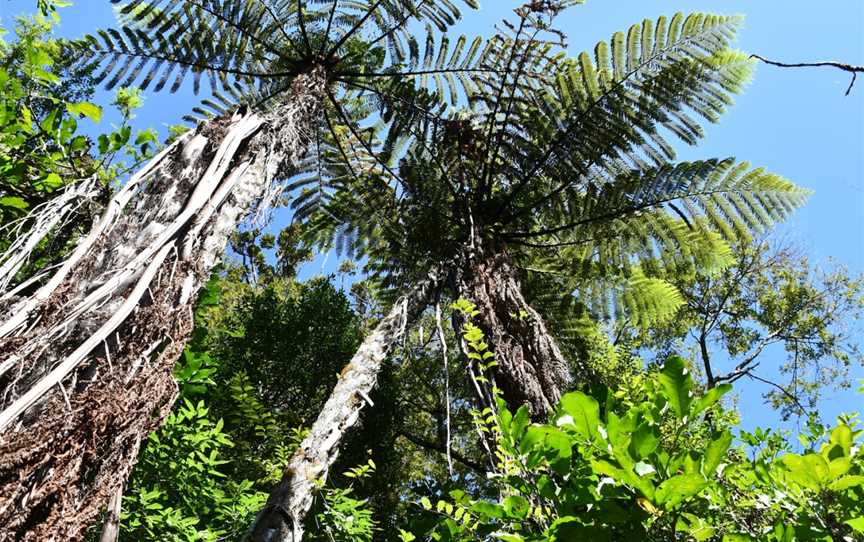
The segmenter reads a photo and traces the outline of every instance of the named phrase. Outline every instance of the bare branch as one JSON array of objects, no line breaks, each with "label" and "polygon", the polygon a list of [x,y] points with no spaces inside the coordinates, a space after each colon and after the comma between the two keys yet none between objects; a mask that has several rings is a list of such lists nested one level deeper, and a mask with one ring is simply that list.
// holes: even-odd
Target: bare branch
[{"label": "bare branch", "polygon": [[756,54],[751,54],[751,58],[755,58],[767,64],[775,66],[787,68],[810,67],[833,67],[851,73],[852,77],[849,85],[845,93],[847,97],[850,93],[856,80],[858,73],[864,72],[864,66],[860,65],[855,65],[834,61],[803,62],[801,63],[788,63],[771,60]]}]

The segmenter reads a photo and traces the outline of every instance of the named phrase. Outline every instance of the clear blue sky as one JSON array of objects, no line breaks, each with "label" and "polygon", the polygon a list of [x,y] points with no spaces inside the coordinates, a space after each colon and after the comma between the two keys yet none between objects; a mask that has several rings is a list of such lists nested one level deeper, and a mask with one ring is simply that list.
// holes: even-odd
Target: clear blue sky
[{"label": "clear blue sky", "polygon": [[[828,68],[784,69],[761,65],[752,84],[718,125],[708,126],[706,139],[695,149],[679,145],[681,159],[734,156],[763,166],[815,191],[808,204],[778,229],[782,234],[803,246],[815,262],[827,262],[830,257],[857,273],[864,272],[864,77],[860,77],[849,96],[843,96],[850,79],[847,73]],[[703,11],[744,14],[747,18],[736,45],[742,50],[782,61],[840,60],[855,64],[864,64],[864,4],[859,0],[835,0],[816,2],[801,0],[589,0],[585,5],[574,7],[559,19],[559,27],[567,33],[571,53],[592,49],[594,44],[637,21],[679,11]],[[178,94],[148,94],[146,103],[135,122],[141,128],[152,126],[164,131],[166,125],[177,123],[198,101],[187,85]],[[109,0],[77,0],[74,6],[62,10],[61,34],[72,38],[115,23]],[[490,35],[494,25],[525,0],[483,0],[480,12],[468,11],[456,31],[470,35]],[[745,427],[777,423],[773,413],[760,402],[761,388],[745,383],[739,388]],[[840,412],[864,408],[859,394],[851,393],[830,394],[820,407],[827,420]],[[4,25],[11,26],[11,15],[33,11],[37,0],[0,0],[0,12]],[[859,367],[853,372],[856,379],[864,378],[864,371]],[[332,256],[326,268],[335,266]],[[108,97],[102,96],[99,103],[107,103]]]}]

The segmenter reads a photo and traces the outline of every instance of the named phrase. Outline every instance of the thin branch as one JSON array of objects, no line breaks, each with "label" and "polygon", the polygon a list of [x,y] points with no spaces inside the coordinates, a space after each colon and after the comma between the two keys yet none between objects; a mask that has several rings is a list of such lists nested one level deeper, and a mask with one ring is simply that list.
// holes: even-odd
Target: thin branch
[{"label": "thin branch", "polygon": [[396,24],[380,35],[369,41],[367,46],[371,49],[373,47],[380,41],[392,35],[397,30],[400,28],[404,28],[403,26],[405,23],[411,16],[419,14],[420,10],[430,0],[422,0],[420,3],[412,8],[406,8],[404,18]]},{"label": "thin branch", "polygon": [[[242,35],[248,35],[252,40],[266,48],[267,50],[281,58],[287,58],[279,49],[252,32],[247,28],[239,24],[230,18],[206,5],[205,3],[198,0],[187,0],[187,2],[193,6],[198,8],[214,17],[220,22],[229,26],[237,31]],[[279,28],[282,28],[277,18],[269,9],[265,2],[261,2]],[[174,14],[178,16],[175,21],[181,28],[185,26],[177,13]],[[285,32],[283,28],[282,33],[290,40],[290,38]]]},{"label": "thin branch", "polygon": [[319,56],[324,56],[329,38],[330,33],[332,26],[333,21],[336,11],[338,4],[338,0],[333,0],[330,11],[328,16],[328,20],[327,24],[319,51]]},{"label": "thin branch", "polygon": [[779,67],[789,68],[810,67],[833,67],[851,73],[852,77],[849,85],[845,93],[847,97],[850,93],[856,80],[857,74],[864,72],[864,66],[860,65],[855,65],[834,61],[803,62],[799,63],[786,63],[768,59],[756,54],[751,54],[749,58],[755,58],[767,64]]},{"label": "thin branch", "polygon": [[[510,68],[517,54],[520,37],[527,23],[527,19],[523,16],[520,20],[520,24],[512,42],[512,49],[503,73],[501,84],[497,91],[492,111],[489,117],[489,124],[487,128],[486,141],[491,141],[492,139],[500,104],[507,84],[507,76],[510,72]],[[482,188],[485,184],[487,174],[490,174],[491,164],[496,155],[487,152],[482,165],[480,177],[478,181],[478,188]],[[518,82],[518,75],[514,80],[514,94],[515,92],[515,86]],[[498,143],[500,144],[501,138],[501,134],[499,134]],[[520,71],[524,64],[520,64]],[[508,109],[507,117],[511,111]],[[512,105],[512,97],[509,105]],[[494,153],[497,154],[497,147]],[[502,128],[506,129],[506,125]]]},{"label": "thin branch", "polygon": [[[413,435],[404,430],[400,430],[399,435],[418,447],[442,453],[445,451],[445,447],[442,443],[429,441],[415,435]],[[460,463],[485,476],[488,470],[485,466],[469,458],[454,450],[450,450],[453,458]]]},{"label": "thin branch", "polygon": [[296,4],[297,8],[297,13],[299,26],[301,31],[301,35],[308,54],[312,55],[312,46],[308,36],[305,23],[305,19],[303,14],[304,6],[304,2],[301,0],[297,0]]},{"label": "thin branch", "polygon": [[291,46],[299,51],[299,47],[297,45],[291,37],[287,32],[284,26],[279,19],[272,9],[265,0],[257,0],[267,12],[274,21],[276,25],[280,32],[283,36],[291,45]]},{"label": "thin branch", "polygon": [[650,200],[639,204],[580,219],[560,226],[547,228],[541,230],[524,232],[520,231],[504,234],[509,239],[526,238],[535,237],[559,233],[579,226],[604,220],[618,219],[630,214],[661,206],[674,201],[712,196],[718,194],[737,193],[738,189],[722,187],[718,189],[679,193],[654,200]]},{"label": "thin branch", "polygon": [[800,402],[797,397],[782,386],[774,382],[758,376],[748,370],[747,372],[743,374],[750,378],[769,385],[778,389],[799,409],[802,414],[806,414],[807,411]]}]

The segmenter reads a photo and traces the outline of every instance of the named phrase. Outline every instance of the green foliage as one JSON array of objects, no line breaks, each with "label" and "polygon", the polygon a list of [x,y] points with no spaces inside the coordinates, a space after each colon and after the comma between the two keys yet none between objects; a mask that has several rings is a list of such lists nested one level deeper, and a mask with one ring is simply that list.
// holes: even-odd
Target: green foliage
[{"label": "green foliage", "polygon": [[[27,211],[50,198],[51,194],[64,186],[93,172],[94,164],[88,153],[90,144],[86,137],[78,133],[78,117],[85,116],[97,123],[102,109],[86,100],[93,92],[86,72],[68,70],[68,63],[62,55],[60,43],[50,36],[56,21],[40,16],[29,19],[19,18],[16,23],[16,41],[8,43],[0,39],[0,153],[0,185],[5,196],[0,204],[3,224],[25,215]],[[0,36],[6,32],[0,29]]]},{"label": "green foliage", "polygon": [[[346,138],[347,146],[329,151],[329,161],[290,187],[303,189],[295,202],[297,215],[311,223],[310,240],[324,248],[336,248],[356,259],[368,258],[367,271],[384,286],[402,286],[441,262],[461,262],[473,244],[490,253],[504,251],[528,275],[541,273],[548,288],[537,287],[530,302],[545,306],[542,314],[557,330],[571,329],[573,301],[599,318],[618,318],[640,327],[671,320],[683,301],[671,278],[679,271],[715,273],[732,263],[729,244],[764,231],[804,202],[808,193],[780,177],[731,158],[676,163],[670,136],[694,145],[703,134],[702,122],[716,122],[749,80],[753,61],[730,46],[742,18],[698,13],[644,21],[573,59],[565,58],[552,20],[559,10],[541,2],[526,9],[495,38],[508,51],[485,62],[493,73],[468,99],[470,110],[440,112],[429,105],[430,96],[407,92],[397,107],[413,104],[424,113],[400,115],[402,142],[370,129],[366,135],[333,133],[334,139]],[[575,299],[561,301],[561,292],[571,292]],[[359,147],[360,153],[345,153],[345,148]]]},{"label": "green foliage", "polygon": [[[682,359],[672,357],[662,369],[642,381],[635,400],[621,401],[618,394],[609,392],[602,402],[578,391],[563,396],[549,424],[530,424],[525,406],[512,415],[501,401],[497,416],[488,419],[497,438],[498,471],[493,478],[501,497],[494,500],[472,498],[464,491],[454,491],[436,503],[424,498],[417,504],[439,519],[430,531],[402,536],[446,540],[557,541],[587,538],[594,540],[753,540],[776,541],[841,539],[861,532],[857,519],[864,511],[864,457],[861,452],[860,434],[851,418],[841,418],[835,428],[813,427],[814,439],[802,455],[781,451],[789,446],[782,438],[748,458],[741,447],[734,447],[730,428],[716,425],[704,413],[720,409],[718,401],[729,387],[694,396],[695,384]],[[761,437],[744,434],[744,441],[758,447],[767,443],[764,431]]]},{"label": "green foliage", "polygon": [[[153,4],[145,0],[132,0],[117,7],[121,29],[100,30],[70,46],[82,66],[101,67],[97,77],[109,88],[139,84],[140,88],[176,92],[188,77],[196,94],[201,90],[202,78],[209,84],[212,98],[206,100],[187,118],[192,120],[224,114],[243,104],[269,107],[292,88],[293,79],[317,66],[329,69],[334,111],[328,123],[331,129],[359,113],[342,106],[359,100],[371,109],[388,102],[395,79],[415,80],[417,88],[432,86],[443,90],[445,81],[453,94],[457,85],[466,89],[482,83],[482,70],[474,69],[481,61],[482,53],[495,47],[481,48],[479,40],[466,48],[466,38],[459,38],[451,50],[449,38],[441,35],[461,16],[461,10],[453,0],[427,0],[418,5],[397,0],[362,0],[345,4],[336,0],[268,3],[232,0],[216,3],[169,0]],[[413,22],[426,29],[425,47],[421,46],[415,32],[408,29]],[[476,0],[464,0],[465,5],[476,9]]]},{"label": "green foliage", "polygon": [[[371,542],[376,531],[378,530],[367,500],[353,497],[353,487],[339,488],[322,487],[320,493],[323,503],[323,508],[316,518],[318,523],[329,539],[334,542]],[[361,480],[370,477],[377,467],[371,458],[365,464],[348,470],[342,475],[353,480]]]},{"label": "green foliage", "polygon": [[[658,323],[649,329],[627,331],[635,338],[634,346],[651,349],[659,356],[681,347],[693,349],[701,363],[704,378],[710,386],[746,377],[767,379],[766,398],[786,415],[800,415],[813,408],[825,389],[849,388],[848,371],[864,362],[856,336],[856,326],[862,317],[864,278],[852,275],[842,267],[822,269],[796,250],[762,241],[757,243],[740,243],[736,245],[733,265],[719,273],[711,275],[683,272],[670,276],[686,302],[674,320]],[[726,367],[715,353],[719,350],[727,354],[731,362]]]},{"label": "green foliage", "polygon": [[67,187],[95,175],[104,185],[104,191],[96,197],[81,202],[36,248],[26,264],[19,271],[19,277],[28,277],[41,268],[57,261],[88,228],[111,193],[111,184],[152,154],[158,144],[154,131],[146,130],[133,134],[128,122],[137,103],[122,97],[134,95],[134,91],[121,90],[119,100],[114,105],[121,109],[122,123],[97,136],[95,142],[83,132],[84,123],[100,124],[104,108],[92,102],[94,87],[91,70],[74,66],[74,58],[64,52],[64,41],[52,37],[60,18],[56,9],[66,2],[48,1],[39,3],[45,14],[15,19],[15,41],[3,40],[6,30],[0,26],[0,222],[4,227],[0,233],[0,249],[5,250],[17,235],[25,235],[34,221],[30,213],[47,203]]},{"label": "green foliage", "polygon": [[[194,541],[240,539],[266,500],[270,490],[281,478],[284,467],[304,436],[303,421],[311,421],[358,341],[357,322],[344,295],[323,279],[301,284],[282,279],[256,288],[231,279],[231,269],[226,277],[214,276],[202,292],[196,312],[196,331],[174,372],[180,388],[180,400],[161,428],[149,436],[124,496],[122,536],[144,541]],[[356,488],[328,486],[321,488],[322,522],[336,539],[351,540],[358,536],[370,541],[375,523],[366,501],[355,497]],[[367,467],[347,471],[346,478],[358,482],[371,477],[372,461]],[[300,381],[286,387],[281,362],[294,367]],[[321,364],[321,360],[330,358],[332,365]],[[319,333],[309,328],[321,324]],[[320,365],[316,374],[311,367]]]},{"label": "green foliage", "polygon": [[226,362],[229,372],[243,372],[269,409],[277,409],[287,415],[287,426],[307,426],[314,420],[338,377],[339,372],[349,361],[360,341],[359,324],[344,293],[338,291],[325,279],[317,279],[303,285],[293,284],[289,281],[274,282],[241,295],[228,322],[230,332],[221,334],[213,346],[214,353]]}]

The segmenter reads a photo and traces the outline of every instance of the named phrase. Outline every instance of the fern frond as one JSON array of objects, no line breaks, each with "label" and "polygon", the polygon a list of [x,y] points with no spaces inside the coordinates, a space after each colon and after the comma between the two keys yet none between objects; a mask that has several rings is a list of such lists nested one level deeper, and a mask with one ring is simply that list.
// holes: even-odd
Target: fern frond
[{"label": "fern frond", "polygon": [[545,90],[534,106],[526,109],[521,120],[531,140],[538,143],[521,154],[519,168],[508,182],[511,194],[507,202],[513,208],[500,211],[507,216],[519,215],[560,196],[568,189],[600,177],[615,178],[623,169],[656,167],[675,157],[674,149],[666,139],[670,133],[692,145],[704,134],[697,118],[715,122],[732,100],[731,95],[739,91],[749,79],[752,63],[747,56],[727,49],[741,18],[695,13],[686,17],[679,13],[670,20],[664,17],[632,26],[627,33],[617,32],[609,42],[600,42],[591,54],[585,52],[562,66],[552,87]]}]

